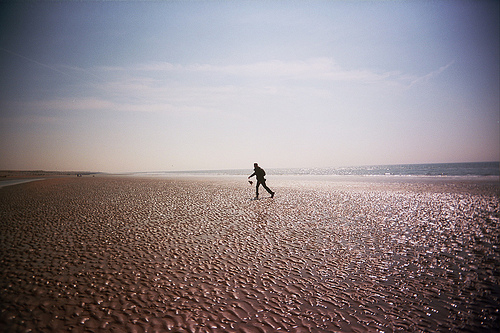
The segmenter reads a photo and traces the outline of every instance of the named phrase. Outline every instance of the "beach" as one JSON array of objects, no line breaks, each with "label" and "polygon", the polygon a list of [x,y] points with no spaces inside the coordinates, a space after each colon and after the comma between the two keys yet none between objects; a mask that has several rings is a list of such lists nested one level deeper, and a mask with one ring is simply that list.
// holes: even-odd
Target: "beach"
[{"label": "beach", "polygon": [[135,177],[99,175],[95,177],[57,177],[0,188],[0,332],[21,332],[91,331],[100,332],[362,332],[366,331],[401,332],[442,331],[469,332],[487,332],[500,330],[500,184],[494,180],[448,178],[346,177],[268,177],[268,186],[277,193],[273,199],[261,188],[261,200],[253,200],[255,188],[247,183],[246,177]]}]

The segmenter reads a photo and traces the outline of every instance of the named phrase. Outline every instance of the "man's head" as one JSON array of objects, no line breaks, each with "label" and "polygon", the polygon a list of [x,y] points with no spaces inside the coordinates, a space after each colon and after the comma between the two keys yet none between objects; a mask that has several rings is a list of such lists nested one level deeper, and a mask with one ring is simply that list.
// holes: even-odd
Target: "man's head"
[{"label": "man's head", "polygon": [[258,167],[258,163],[254,163],[254,168]]}]

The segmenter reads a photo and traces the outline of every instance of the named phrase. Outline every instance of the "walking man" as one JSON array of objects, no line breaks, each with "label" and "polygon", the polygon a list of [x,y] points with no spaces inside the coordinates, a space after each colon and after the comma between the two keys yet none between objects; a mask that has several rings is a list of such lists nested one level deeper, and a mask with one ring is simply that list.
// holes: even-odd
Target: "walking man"
[{"label": "walking man", "polygon": [[257,180],[256,189],[256,195],[255,199],[258,199],[259,193],[259,187],[262,183],[262,185],[267,191],[267,192],[271,194],[271,198],[273,198],[275,193],[270,189],[266,186],[265,172],[263,169],[258,166],[258,163],[254,163],[254,173],[247,178],[249,179],[255,175]]}]

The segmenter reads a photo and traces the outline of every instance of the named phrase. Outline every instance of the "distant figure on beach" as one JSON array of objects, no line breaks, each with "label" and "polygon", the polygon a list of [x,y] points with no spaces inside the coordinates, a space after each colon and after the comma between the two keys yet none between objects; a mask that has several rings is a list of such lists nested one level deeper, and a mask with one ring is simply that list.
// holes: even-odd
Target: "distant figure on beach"
[{"label": "distant figure on beach", "polygon": [[271,194],[271,198],[273,198],[275,193],[270,189],[266,186],[265,172],[263,169],[258,166],[258,163],[254,163],[254,173],[247,178],[249,179],[255,175],[257,180],[256,189],[256,195],[255,199],[258,199],[259,193],[259,187],[262,183],[262,185],[267,191],[267,192]]}]

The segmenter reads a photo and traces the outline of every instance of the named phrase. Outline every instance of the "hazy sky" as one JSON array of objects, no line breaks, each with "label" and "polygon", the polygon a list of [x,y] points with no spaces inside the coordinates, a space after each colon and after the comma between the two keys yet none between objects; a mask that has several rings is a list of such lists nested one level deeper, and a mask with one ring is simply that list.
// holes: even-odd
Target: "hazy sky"
[{"label": "hazy sky", "polygon": [[0,5],[0,169],[80,170],[113,172],[250,168],[255,160],[265,167],[315,167],[438,162],[494,161],[500,160],[499,107],[499,1],[279,1],[80,2],[32,2]]}]

